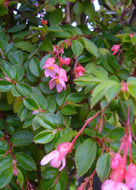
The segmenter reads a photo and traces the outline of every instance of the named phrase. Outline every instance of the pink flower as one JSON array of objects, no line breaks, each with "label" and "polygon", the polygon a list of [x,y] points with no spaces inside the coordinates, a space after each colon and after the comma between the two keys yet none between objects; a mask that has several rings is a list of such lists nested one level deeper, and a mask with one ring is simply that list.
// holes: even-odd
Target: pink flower
[{"label": "pink flower", "polygon": [[56,86],[57,92],[60,92],[64,89],[62,88],[66,89],[65,81],[66,82],[67,82],[67,78],[66,71],[64,69],[60,68],[58,75],[54,77],[50,80],[49,85],[50,91],[53,87],[54,89],[55,84]]},{"label": "pink flower", "polygon": [[121,85],[121,89],[123,93],[126,92],[128,92],[128,84],[123,82],[122,80]]},{"label": "pink flower", "polygon": [[57,74],[55,73],[59,73],[59,66],[55,64],[53,63],[55,63],[55,59],[53,58],[48,58],[45,62],[45,66],[44,64],[43,69],[45,69],[44,73],[46,77],[50,77],[48,76],[53,77]]},{"label": "pink flower", "polygon": [[[63,170],[63,169],[66,165],[66,161],[65,156],[72,151],[73,147],[73,144],[71,143],[65,142],[67,143],[62,143],[57,146],[57,150],[55,150],[51,152],[45,156],[43,158],[41,161],[41,165],[45,165],[49,163],[50,161],[51,166],[55,168],[59,168],[59,171]],[[62,165],[61,167],[61,163],[62,161]]]},{"label": "pink flower", "polygon": [[111,162],[111,167],[112,169],[116,169],[122,162],[122,158],[120,154],[121,153],[116,153],[118,154],[115,154]]},{"label": "pink flower", "polygon": [[93,1],[95,0],[90,0],[91,3],[95,2]]},{"label": "pink flower", "polygon": [[46,20],[41,20],[41,24],[45,26],[46,25],[48,24],[48,21]]},{"label": "pink flower", "polygon": [[111,172],[110,176],[111,180],[115,180],[113,181],[118,182],[124,181],[123,180],[125,176],[125,166],[121,165],[123,166],[119,166]]},{"label": "pink flower", "polygon": [[102,190],[129,190],[129,188],[124,184],[120,182],[116,183],[115,181],[110,180],[106,180],[102,185]]},{"label": "pink flower", "polygon": [[136,165],[135,165],[131,163],[128,167],[125,178],[126,180],[126,185],[131,189],[136,190]]},{"label": "pink flower", "polygon": [[75,73],[75,78],[78,78],[78,76],[82,76],[83,75],[85,71],[84,66],[83,68],[80,64],[79,66],[74,68],[73,73]]},{"label": "pink flower", "polygon": [[116,44],[112,46],[111,51],[113,51],[113,55],[115,55],[118,51],[120,47],[120,45]]},{"label": "pink flower", "polygon": [[129,36],[131,38],[135,35],[132,33],[130,33]]},{"label": "pink flower", "polygon": [[64,61],[61,57],[59,60],[60,64],[67,65],[71,64],[70,63],[70,58],[65,58]]}]

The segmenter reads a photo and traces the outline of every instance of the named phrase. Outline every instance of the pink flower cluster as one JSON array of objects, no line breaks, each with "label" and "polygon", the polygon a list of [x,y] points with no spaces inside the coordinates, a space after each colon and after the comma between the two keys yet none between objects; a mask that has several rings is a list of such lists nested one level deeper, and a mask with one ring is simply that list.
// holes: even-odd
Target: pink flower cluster
[{"label": "pink flower cluster", "polygon": [[[70,58],[63,58],[62,55],[64,52],[63,47],[58,47],[54,45],[53,47],[53,51],[52,53],[53,57],[49,58],[45,61],[45,63],[43,67],[43,69],[45,69],[44,73],[46,77],[50,77],[52,78],[49,83],[49,89],[52,90],[56,85],[56,88],[57,92],[61,92],[64,89],[66,89],[66,85],[67,79],[68,81],[66,72],[62,67],[62,65],[69,65],[70,63]],[[59,66],[54,62],[56,62],[55,57],[58,61]]]},{"label": "pink flower cluster", "polygon": [[[120,148],[117,154],[114,155],[112,159],[111,164],[112,171],[110,175],[110,180],[106,180],[102,185],[102,190],[132,190],[130,189],[136,190],[136,165],[133,164],[131,159],[131,155],[130,156],[130,163],[128,167],[126,167],[126,162],[128,150],[128,148],[131,154],[131,143],[132,139],[130,132],[129,131],[129,135],[125,135],[123,138]],[[124,153],[122,157],[120,153],[120,152],[123,151]],[[126,181],[125,182],[125,183],[122,182]]]},{"label": "pink flower cluster", "polygon": [[[69,153],[71,153],[73,148],[73,144],[72,143],[64,142],[66,143],[62,143],[57,146],[57,149],[51,152],[45,156],[43,158],[41,161],[41,165],[45,165],[49,163],[50,161],[50,165],[55,168],[59,168],[59,171],[63,170],[66,165],[66,161],[65,156]],[[62,167],[61,165],[62,162]]]}]

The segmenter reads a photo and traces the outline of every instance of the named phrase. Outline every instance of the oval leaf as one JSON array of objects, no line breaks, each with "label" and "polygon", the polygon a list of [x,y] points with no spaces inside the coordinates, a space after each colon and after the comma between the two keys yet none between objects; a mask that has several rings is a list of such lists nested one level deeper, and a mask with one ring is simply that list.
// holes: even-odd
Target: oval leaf
[{"label": "oval leaf", "polygon": [[76,151],[75,156],[76,166],[79,177],[85,174],[89,169],[93,163],[95,159],[97,150],[97,146],[96,142],[90,139],[88,139],[83,142],[83,143],[79,145]]}]

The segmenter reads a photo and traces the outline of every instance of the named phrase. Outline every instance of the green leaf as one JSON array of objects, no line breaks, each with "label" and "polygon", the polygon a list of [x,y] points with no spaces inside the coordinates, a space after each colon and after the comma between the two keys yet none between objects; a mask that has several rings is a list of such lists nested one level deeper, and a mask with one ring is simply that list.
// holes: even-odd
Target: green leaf
[{"label": "green leaf", "polygon": [[43,40],[40,46],[40,48],[42,51],[51,52],[53,50],[52,45],[52,44],[48,39],[44,39],[46,40]]},{"label": "green leaf", "polygon": [[70,105],[66,104],[68,105],[63,106],[61,110],[61,113],[65,115],[72,115],[77,113],[74,107]]},{"label": "green leaf", "polygon": [[65,91],[61,91],[61,92],[57,94],[56,99],[57,104],[60,106],[63,104],[64,104],[66,98],[69,93],[69,88],[67,87]]},{"label": "green leaf", "polygon": [[42,110],[46,110],[47,108],[47,104],[48,106],[46,98],[41,94],[37,94],[35,93],[30,96],[34,99],[32,100],[36,100],[35,101],[39,106]]},{"label": "green leaf", "polygon": [[52,97],[53,96],[48,96],[47,100],[48,104],[48,110],[50,113],[54,113],[56,109],[56,102],[54,96]]},{"label": "green leaf", "polygon": [[28,99],[24,99],[23,102],[25,107],[30,110],[38,110],[38,106],[36,102],[32,99],[30,98],[26,98]]},{"label": "green leaf", "polygon": [[1,79],[0,84],[0,92],[6,92],[10,91],[13,86],[11,82],[7,81],[2,81]]},{"label": "green leaf", "polygon": [[84,43],[84,45],[87,51],[96,57],[98,57],[98,50],[96,46],[93,42],[86,38],[82,38]]},{"label": "green leaf", "polygon": [[25,153],[19,152],[15,154],[17,161],[17,162],[23,169],[31,171],[32,170],[36,170],[36,165],[33,159],[32,158],[32,157]]},{"label": "green leaf", "polygon": [[31,143],[32,143],[33,137],[33,133],[29,131],[23,130],[19,130],[21,131],[17,131],[11,138],[11,142],[15,145],[13,146],[25,146]]},{"label": "green leaf", "polygon": [[21,171],[21,170],[18,169],[17,178],[20,185],[22,187],[24,183],[24,177]]},{"label": "green leaf", "polygon": [[102,182],[103,181],[104,181],[108,175],[110,170],[110,157],[108,153],[105,153],[101,156],[100,156],[96,164],[96,171]]},{"label": "green leaf", "polygon": [[45,114],[41,115],[43,114],[37,116],[37,120],[40,124],[42,126],[46,128],[47,129],[53,129],[57,128],[57,125],[59,125],[59,119],[55,114],[47,113]]},{"label": "green leaf", "polygon": [[35,117],[35,115],[30,115],[24,123],[23,128],[26,128],[32,125],[33,120]]},{"label": "green leaf", "polygon": [[73,53],[74,53],[76,57],[80,56],[83,51],[83,49],[84,49],[82,44],[80,44],[82,43],[77,40],[72,40],[72,48],[71,46]]},{"label": "green leaf", "polygon": [[16,43],[16,47],[24,51],[30,52],[34,51],[35,48],[34,45],[33,45],[28,41],[21,41]]},{"label": "green leaf", "polygon": [[110,102],[113,98],[117,96],[121,89],[121,85],[118,83],[116,84],[115,84],[111,86],[110,85],[107,89],[106,87],[105,96],[108,102]]},{"label": "green leaf", "polygon": [[[105,81],[96,86],[93,91],[92,96],[91,103],[91,107],[92,107],[102,99],[107,88],[109,88],[114,85],[119,84],[117,82],[112,80],[107,80],[109,81]],[[109,95],[109,99],[113,96]]]},{"label": "green leaf", "polygon": [[16,86],[17,91],[22,95],[26,97],[30,97],[32,92],[32,91],[31,87],[27,84],[23,83],[17,83]]},{"label": "green leaf", "polygon": [[73,10],[75,14],[75,15],[80,16],[82,12],[82,9],[83,7],[81,2],[76,2],[74,5]]},{"label": "green leaf", "polygon": [[9,63],[6,63],[4,60],[1,64],[3,72],[7,75],[6,76],[10,78],[10,79],[14,79],[16,75],[16,71],[14,67],[12,67],[14,66]]},{"label": "green leaf", "polygon": [[16,70],[16,81],[18,82],[22,80],[24,75],[24,70],[22,66],[18,64],[16,65],[14,65],[14,66]]},{"label": "green leaf", "polygon": [[50,25],[55,25],[61,22],[62,20],[63,15],[62,10],[58,8],[59,9],[55,9],[49,16],[49,21]]},{"label": "green leaf", "polygon": [[54,32],[54,36],[60,38],[71,38],[72,37],[71,33],[67,31],[62,31],[64,32]]},{"label": "green leaf", "polygon": [[102,82],[102,80],[100,79],[98,79],[90,75],[85,74],[87,75],[83,74],[85,75],[80,77],[76,79],[75,78],[75,83],[80,86],[85,86],[89,84],[89,83],[93,83],[97,84]]},{"label": "green leaf", "polygon": [[45,179],[51,179],[56,177],[58,173],[58,170],[56,168],[48,167],[50,168],[46,168],[43,172],[42,170],[42,177]]},{"label": "green leaf", "polygon": [[76,166],[79,177],[80,177],[86,173],[92,165],[95,159],[97,151],[97,146],[96,142],[90,139],[88,139],[83,142],[83,143],[79,145],[76,151],[75,156]]},{"label": "green leaf", "polygon": [[1,170],[0,175],[0,189],[4,187],[9,184],[13,176],[13,170],[12,166],[10,166],[3,171],[3,173]]},{"label": "green leaf", "polygon": [[45,130],[37,134],[34,138],[34,142],[37,143],[44,144],[48,143],[54,138],[55,134],[54,135],[52,131],[47,131]]},{"label": "green leaf", "polygon": [[23,25],[16,25],[9,29],[8,32],[9,32],[13,33],[18,32],[22,30],[26,27],[26,24],[21,24]]},{"label": "green leaf", "polygon": [[128,93],[134,97],[135,99],[136,97],[136,80],[130,80],[126,83],[128,83]]},{"label": "green leaf", "polygon": [[40,69],[40,65],[39,61],[35,58],[32,58],[29,63],[29,69],[32,74],[36,77],[40,77],[41,73]]},{"label": "green leaf", "polygon": [[85,97],[85,95],[80,93],[72,93],[68,95],[66,99],[68,103],[69,102],[80,103]]}]

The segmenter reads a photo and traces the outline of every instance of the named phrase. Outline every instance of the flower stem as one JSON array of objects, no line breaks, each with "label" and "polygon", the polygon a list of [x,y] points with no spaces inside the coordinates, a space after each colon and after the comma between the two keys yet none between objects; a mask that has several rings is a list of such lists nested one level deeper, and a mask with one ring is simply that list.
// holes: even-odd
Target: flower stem
[{"label": "flower stem", "polygon": [[85,124],[83,126],[79,131],[77,135],[75,137],[71,143],[74,144],[77,139],[84,129],[88,124],[90,122],[95,118],[102,112],[100,111],[98,111],[95,115],[86,120]]}]

